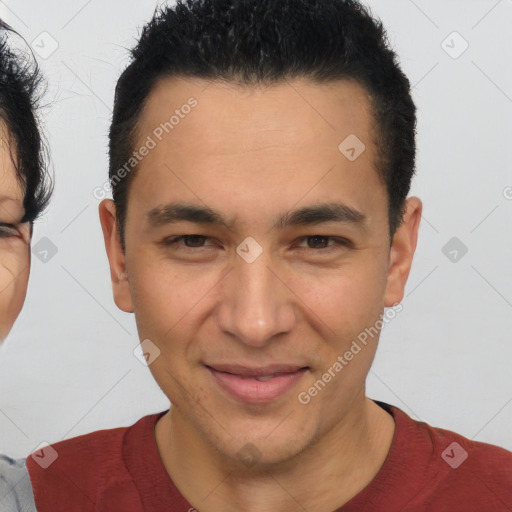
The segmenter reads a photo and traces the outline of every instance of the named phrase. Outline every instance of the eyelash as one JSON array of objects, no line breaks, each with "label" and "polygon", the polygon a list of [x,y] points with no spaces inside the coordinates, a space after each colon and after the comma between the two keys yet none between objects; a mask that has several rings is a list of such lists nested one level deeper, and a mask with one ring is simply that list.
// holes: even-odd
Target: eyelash
[{"label": "eyelash", "polygon": [[[309,235],[300,238],[299,240],[302,241],[306,240],[310,238],[317,238],[332,240],[339,246],[343,246],[348,247],[352,245],[348,240],[338,237],[323,235]],[[164,240],[162,244],[167,247],[172,246],[176,246],[181,241],[188,237],[199,237],[205,240],[211,239],[207,236],[192,234],[188,235],[182,235],[169,238]],[[327,247],[321,248],[300,248],[303,249],[308,249],[312,250],[316,252],[328,252],[328,251],[336,248],[335,245],[332,245]],[[190,247],[184,246],[185,252],[191,251],[195,253],[197,249],[202,249],[206,247],[210,247],[212,246]]]},{"label": "eyelash", "polygon": [[1,224],[0,222],[0,239],[3,238],[8,238],[13,236],[17,236],[20,234],[19,233],[15,226],[11,224]]}]

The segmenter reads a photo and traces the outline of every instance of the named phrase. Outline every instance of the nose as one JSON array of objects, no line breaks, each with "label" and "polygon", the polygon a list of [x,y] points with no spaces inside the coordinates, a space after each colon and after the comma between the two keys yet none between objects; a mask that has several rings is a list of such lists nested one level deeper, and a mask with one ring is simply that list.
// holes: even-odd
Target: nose
[{"label": "nose", "polygon": [[255,261],[248,263],[241,258],[237,257],[232,271],[227,275],[222,287],[221,300],[216,313],[218,327],[223,332],[231,335],[243,344],[254,347],[261,347],[270,342],[279,334],[289,333],[293,328],[296,322],[296,315],[293,300],[293,294],[286,285],[284,277],[273,267],[269,257],[266,257],[265,250]]}]

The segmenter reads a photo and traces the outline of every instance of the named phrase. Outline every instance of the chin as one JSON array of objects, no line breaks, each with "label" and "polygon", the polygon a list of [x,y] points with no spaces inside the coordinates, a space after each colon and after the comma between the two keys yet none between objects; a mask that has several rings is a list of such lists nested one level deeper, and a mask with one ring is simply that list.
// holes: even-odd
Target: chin
[{"label": "chin", "polygon": [[276,435],[272,436],[272,429],[269,429],[270,434],[266,435],[252,436],[248,435],[239,437],[236,440],[230,439],[224,449],[219,450],[228,458],[232,460],[243,469],[244,467],[251,471],[260,470],[267,470],[274,466],[282,464],[294,458],[302,453],[309,446],[308,439],[298,439],[297,436],[290,435],[289,429],[283,431],[281,436]]}]

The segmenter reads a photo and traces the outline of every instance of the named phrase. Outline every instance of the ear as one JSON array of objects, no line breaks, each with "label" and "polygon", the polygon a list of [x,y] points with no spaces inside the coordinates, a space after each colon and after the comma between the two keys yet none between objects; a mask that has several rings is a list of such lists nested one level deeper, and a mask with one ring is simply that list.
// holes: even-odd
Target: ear
[{"label": "ear", "polygon": [[390,307],[398,303],[403,299],[405,287],[411,267],[413,258],[417,243],[418,232],[422,213],[422,203],[420,199],[416,197],[411,197],[406,200],[406,208],[402,224],[395,232],[390,250],[388,273],[386,290],[385,295],[385,307]]},{"label": "ear", "polygon": [[126,257],[121,245],[119,231],[116,216],[116,208],[114,202],[109,199],[104,199],[99,206],[99,213],[104,239],[105,246],[109,262],[114,300],[119,309],[129,313],[133,312],[133,307],[126,268]]}]

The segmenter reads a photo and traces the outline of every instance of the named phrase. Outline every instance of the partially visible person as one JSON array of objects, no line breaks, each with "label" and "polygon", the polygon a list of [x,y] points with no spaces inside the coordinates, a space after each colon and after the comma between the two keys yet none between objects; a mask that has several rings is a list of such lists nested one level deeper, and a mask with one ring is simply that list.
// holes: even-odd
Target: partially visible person
[{"label": "partially visible person", "polygon": [[[0,344],[6,338],[21,310],[26,296],[30,267],[30,245],[34,222],[47,205],[51,194],[51,184],[48,173],[45,147],[36,114],[43,80],[36,62],[28,52],[19,52],[10,47],[8,40],[10,36],[20,36],[0,19]],[[0,511],[8,510],[17,504],[23,510],[27,509],[32,501],[31,492],[27,494],[21,492],[15,497],[12,489],[15,485],[20,492],[27,480],[23,464],[0,454]]]}]

